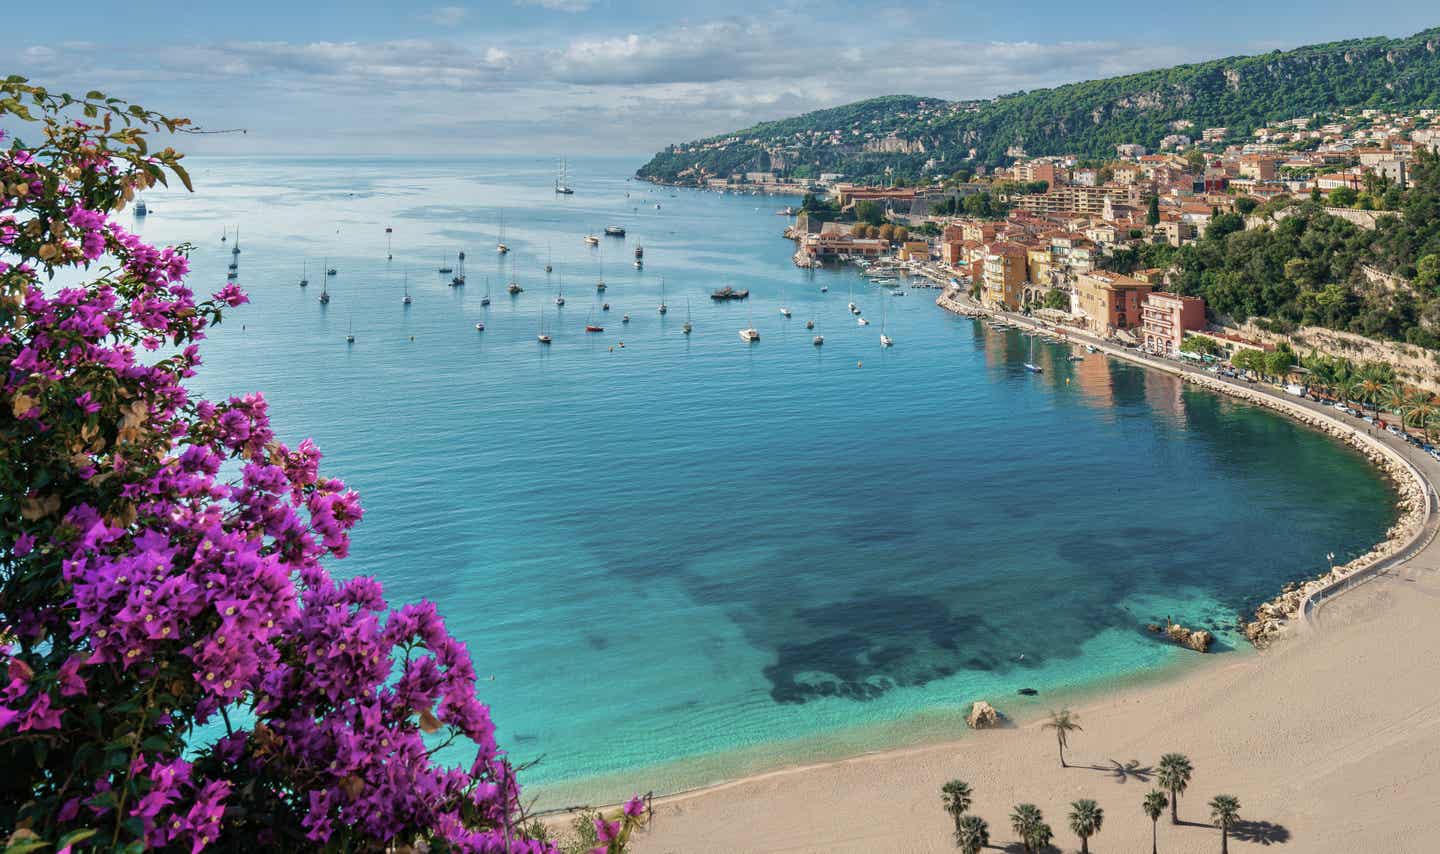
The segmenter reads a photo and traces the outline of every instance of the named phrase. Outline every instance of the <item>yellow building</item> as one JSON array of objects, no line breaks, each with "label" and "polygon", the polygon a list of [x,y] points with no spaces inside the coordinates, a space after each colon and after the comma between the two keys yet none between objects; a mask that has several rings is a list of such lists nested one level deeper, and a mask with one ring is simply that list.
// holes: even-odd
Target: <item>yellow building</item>
[{"label": "yellow building", "polygon": [[1107,337],[1119,330],[1128,330],[1142,325],[1142,306],[1146,296],[1153,290],[1153,285],[1130,277],[1106,271],[1093,271],[1077,276],[1075,304],[1081,313],[1087,331],[1098,336]]},{"label": "yellow building", "polygon": [[983,300],[986,305],[1007,310],[1018,310],[1022,305],[1024,284],[1027,280],[1026,248],[1015,243],[999,242],[990,245],[984,256],[982,280],[983,286]]}]

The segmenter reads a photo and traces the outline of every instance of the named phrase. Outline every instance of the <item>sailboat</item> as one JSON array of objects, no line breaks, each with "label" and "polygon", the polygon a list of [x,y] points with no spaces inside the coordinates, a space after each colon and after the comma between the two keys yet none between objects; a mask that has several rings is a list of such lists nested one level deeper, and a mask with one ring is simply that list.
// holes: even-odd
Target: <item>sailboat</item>
[{"label": "sailboat", "polygon": [[408,305],[412,304],[412,299],[408,292],[408,270],[404,279],[404,295],[402,301],[404,305]]},{"label": "sailboat", "polygon": [[464,268],[465,257],[462,251],[458,258],[456,271],[450,283],[452,287],[464,286],[466,279]]},{"label": "sailboat", "polygon": [[449,274],[453,272],[453,267],[448,264],[448,263],[443,256],[439,267],[437,268],[437,272],[441,274]]},{"label": "sailboat", "polygon": [[237,225],[237,231],[236,242],[231,250],[232,256],[239,255],[241,251],[240,246],[240,233]]},{"label": "sailboat", "polygon": [[540,311],[539,322],[539,331],[537,335],[537,340],[540,344],[547,345],[551,344],[551,336],[544,331],[543,314],[543,307]]},{"label": "sailboat", "polygon": [[302,262],[302,277],[299,279],[298,286],[302,288],[308,286],[308,262]]},{"label": "sailboat", "polygon": [[824,336],[818,333],[813,337],[812,342],[813,345],[818,347],[823,345],[824,341]]},{"label": "sailboat", "polygon": [[668,307],[665,301],[664,294],[664,280],[662,276],[660,287],[660,302],[658,308],[658,313],[662,315],[666,314],[668,311]]},{"label": "sailboat", "polygon": [[[330,300],[330,297],[328,293],[328,278],[322,280],[322,292],[319,298],[319,302],[322,304],[328,304]],[[328,266],[328,258],[324,260]]]},{"label": "sailboat", "polygon": [[790,318],[792,315],[791,309],[784,304],[785,302],[784,289],[782,285],[781,300],[782,304],[779,309],[779,313],[786,318]]},{"label": "sailboat", "polygon": [[557,307],[563,307],[565,304],[565,300],[563,292],[563,274],[559,280],[557,295],[554,300]]},{"label": "sailboat", "polygon": [[687,335],[691,334],[693,327],[691,320],[691,311],[689,298],[687,296],[687,313],[686,320],[682,326],[682,330],[683,334]]},{"label": "sailboat", "polygon": [[584,237],[584,241],[587,245],[594,246],[598,246],[600,242],[599,237],[593,234],[588,234]]},{"label": "sailboat", "polygon": [[858,314],[859,310],[856,304],[853,300],[853,285],[851,285],[849,291],[849,301],[846,305],[851,314]]},{"label": "sailboat", "polygon": [[1035,336],[1032,335],[1030,339],[1030,351],[1029,360],[1024,363],[1024,366],[1027,371],[1034,373],[1043,373],[1044,369],[1035,363],[1034,348],[1035,340]]},{"label": "sailboat", "polygon": [[355,337],[353,333],[353,318],[347,326],[347,333],[346,340],[347,344],[353,344],[355,341]]},{"label": "sailboat", "polygon": [[393,229],[387,226],[385,230],[387,246],[387,260],[393,260],[393,254],[391,246],[391,241]]},{"label": "sailboat", "polygon": [[753,343],[760,340],[760,333],[753,327],[753,323],[750,318],[747,311],[747,328],[739,330],[739,337],[744,341],[748,343]]},{"label": "sailboat", "polygon": [[547,274],[552,272],[553,268],[550,248],[547,244],[547,260],[544,269]]},{"label": "sailboat", "polygon": [[482,307],[490,305],[491,301],[490,290],[490,285],[488,275],[485,278],[485,291],[480,303]]},{"label": "sailboat", "polygon": [[504,224],[503,211],[499,213],[499,221],[498,234],[496,248],[497,253],[502,254],[507,254],[510,250],[508,246],[505,242],[505,228]]},{"label": "sailboat", "polygon": [[882,327],[880,341],[882,347],[889,347],[893,346],[893,340],[886,331],[887,304],[882,292],[881,300],[882,304]]},{"label": "sailboat", "polygon": [[570,195],[574,193],[573,189],[569,187],[566,181],[567,175],[567,165],[565,159],[562,157],[560,173],[555,182],[554,193],[565,195]]},{"label": "sailboat", "polygon": [[592,304],[592,308],[587,318],[585,329],[585,333],[599,333],[604,331],[604,327],[595,323],[593,319],[594,308]]},{"label": "sailboat", "polygon": [[607,286],[603,277],[603,254],[598,258],[599,270],[599,277],[597,281],[596,288],[597,292],[602,292],[606,290]]},{"label": "sailboat", "polygon": [[228,241],[228,229],[222,231],[221,243],[224,243]]}]

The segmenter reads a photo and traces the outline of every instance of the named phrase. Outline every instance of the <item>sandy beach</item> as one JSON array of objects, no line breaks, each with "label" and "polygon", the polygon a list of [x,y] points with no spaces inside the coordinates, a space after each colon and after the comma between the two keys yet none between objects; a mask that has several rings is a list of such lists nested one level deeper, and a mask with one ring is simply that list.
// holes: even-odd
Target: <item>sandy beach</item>
[{"label": "sandy beach", "polygon": [[[938,792],[945,780],[963,779],[976,791],[973,811],[989,823],[992,847],[1021,851],[1007,819],[1015,803],[1039,805],[1064,852],[1080,848],[1065,819],[1071,800],[1092,797],[1105,811],[1104,829],[1089,844],[1094,852],[1149,850],[1151,827],[1139,804],[1154,783],[1149,772],[1163,752],[1188,754],[1197,770],[1180,804],[1180,825],[1161,818],[1160,852],[1218,852],[1220,832],[1209,825],[1208,799],[1223,792],[1240,798],[1243,823],[1231,836],[1232,850],[1424,852],[1440,850],[1440,630],[1440,549],[1432,540],[1415,556],[1317,607],[1308,622],[1297,620],[1270,648],[1256,654],[1219,656],[1181,678],[1124,689],[1076,707],[1084,730],[1072,737],[1068,769],[1059,767],[1054,736],[1032,720],[1001,730],[965,733],[950,743],[873,754],[832,763],[786,769],[656,801],[655,821],[636,849],[643,854],[719,852],[935,852],[956,850]],[[1440,479],[1440,466],[1391,442],[1433,483]],[[1119,772],[1134,759],[1135,771]]]}]

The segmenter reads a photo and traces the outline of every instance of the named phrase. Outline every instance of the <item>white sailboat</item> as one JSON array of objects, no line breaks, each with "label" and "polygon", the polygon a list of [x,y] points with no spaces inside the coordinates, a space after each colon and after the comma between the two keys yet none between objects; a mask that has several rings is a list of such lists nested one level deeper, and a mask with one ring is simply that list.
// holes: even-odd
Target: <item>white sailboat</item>
[{"label": "white sailboat", "polygon": [[555,182],[554,190],[555,194],[570,195],[574,193],[572,188],[568,186],[567,179],[567,165],[565,159],[561,158],[561,164],[560,173]]},{"label": "white sailboat", "polygon": [[557,307],[563,307],[565,304],[565,298],[563,292],[563,273],[559,278],[559,283],[556,297],[554,301]]},{"label": "white sailboat", "polygon": [[1033,334],[1030,339],[1030,351],[1029,360],[1024,363],[1024,366],[1027,371],[1034,373],[1043,373],[1044,368],[1039,366],[1035,361],[1034,351],[1035,337]]},{"label": "white sailboat", "polygon": [[451,287],[457,287],[462,286],[466,283],[465,266],[465,257],[463,251],[459,253],[456,271],[450,283]]},{"label": "white sailboat", "polygon": [[355,337],[353,333],[353,319],[349,321],[347,328],[347,333],[346,340],[347,344],[353,344],[355,341]]},{"label": "white sailboat", "polygon": [[496,250],[498,254],[507,254],[510,250],[505,241],[505,228],[504,224],[503,211],[499,212],[499,223]]},{"label": "white sailboat", "polygon": [[755,329],[747,310],[747,327],[743,329],[739,330],[739,337],[744,341],[748,343],[753,343],[760,340],[760,335],[757,329]]},{"label": "white sailboat", "polygon": [[490,289],[490,283],[487,275],[485,278],[485,292],[481,300],[481,307],[489,306],[491,302]]},{"label": "white sailboat", "polygon": [[658,313],[662,315],[666,314],[668,311],[668,307],[665,301],[664,290],[664,280],[662,276],[660,287],[660,302],[658,306]]},{"label": "white sailboat", "polygon": [[537,341],[543,345],[549,345],[551,342],[551,336],[546,333],[544,327],[543,308],[541,308],[539,318],[539,330],[537,334]]},{"label": "white sailboat", "polygon": [[882,293],[882,328],[880,338],[881,347],[889,347],[893,346],[893,339],[886,333],[886,303]]},{"label": "white sailboat", "polygon": [[824,337],[817,330],[817,334],[813,337],[812,342],[813,345],[818,347],[823,345],[824,341]]},{"label": "white sailboat", "polygon": [[[330,301],[330,297],[328,293],[328,272],[327,277],[322,280],[322,292],[318,299],[321,304],[328,304]],[[328,257],[325,261],[328,271]]]},{"label": "white sailboat", "polygon": [[786,304],[784,287],[782,285],[781,294],[781,305],[779,309],[779,313],[786,318],[790,318],[792,314],[791,310]]},{"label": "white sailboat", "polygon": [[408,271],[407,271],[404,278],[404,294],[402,302],[404,305],[408,305],[412,304],[412,299],[408,291]]},{"label": "white sailboat", "polygon": [[687,314],[686,319],[682,327],[683,334],[687,335],[691,334],[693,327],[691,319],[691,310],[689,297],[687,297]]},{"label": "white sailboat", "polygon": [[302,262],[302,275],[298,282],[298,286],[303,288],[308,286],[308,262]]}]

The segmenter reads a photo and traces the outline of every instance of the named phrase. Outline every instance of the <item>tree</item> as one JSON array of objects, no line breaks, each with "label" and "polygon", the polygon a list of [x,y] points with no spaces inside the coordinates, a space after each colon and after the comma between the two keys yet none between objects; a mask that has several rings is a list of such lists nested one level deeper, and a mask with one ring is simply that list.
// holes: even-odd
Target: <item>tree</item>
[{"label": "tree", "polygon": [[892,223],[886,223],[878,227],[877,237],[890,243],[894,241],[896,228]]},{"label": "tree", "polygon": [[1203,176],[1207,163],[1207,159],[1203,151],[1196,147],[1191,147],[1184,155],[1187,166],[1191,174],[1199,176]]},{"label": "tree", "polygon": [[987,821],[975,815],[966,815],[959,821],[954,835],[957,847],[965,854],[978,854],[984,847],[988,846],[990,841]]},{"label": "tree", "polygon": [[1432,294],[1440,293],[1440,254],[1431,253],[1422,257],[1416,263],[1416,273],[1413,282],[1416,287]]},{"label": "tree", "polygon": [[1068,817],[1071,830],[1082,839],[1082,854],[1088,854],[1088,839],[1101,831],[1104,817],[1103,810],[1093,799],[1080,799],[1071,803],[1071,811]]},{"label": "tree", "polygon": [[1068,292],[1059,288],[1050,288],[1045,294],[1042,300],[1042,308],[1060,310],[1069,310],[1071,306],[1070,296]]},{"label": "tree", "polygon": [[1161,758],[1157,767],[1156,779],[1160,786],[1169,792],[1172,824],[1178,824],[1178,800],[1187,788],[1193,773],[1193,767],[1187,756],[1177,753],[1165,753]]},{"label": "tree", "polygon": [[1221,348],[1215,339],[1202,335],[1191,335],[1184,339],[1180,347],[1180,351],[1214,356],[1219,354]]},{"label": "tree", "polygon": [[[201,365],[199,344],[247,295],[233,283],[200,297],[186,286],[187,249],[153,247],[121,225],[118,215],[136,195],[171,180],[192,186],[178,151],[149,147],[148,133],[183,134],[190,124],[95,92],[76,100],[10,77],[0,81],[0,124],[16,131],[0,148],[3,263],[0,268],[0,665],[9,682],[0,701],[0,832],[15,850],[107,850],[509,850],[525,821],[514,769],[496,743],[490,710],[477,699],[473,661],[430,602],[390,609],[374,578],[334,576],[326,565],[345,558],[361,511],[358,494],[320,470],[321,453],[307,440],[289,447],[274,433],[262,395],[206,401],[187,385]],[[649,810],[635,798],[596,837],[614,854]],[[444,745],[473,748],[473,760],[458,767],[431,758]],[[525,852],[554,852],[553,846],[535,841]]]},{"label": "tree", "polygon": [[1149,226],[1153,227],[1158,225],[1160,221],[1160,213],[1158,199],[1158,195],[1152,194],[1148,197],[1146,221]]},{"label": "tree", "polygon": [[1221,213],[1210,218],[1205,231],[1205,238],[1209,241],[1218,241],[1230,234],[1244,230],[1244,220],[1239,214],[1231,213]]},{"label": "tree", "polygon": [[877,227],[883,224],[886,218],[884,208],[877,202],[870,200],[861,200],[855,203],[854,211],[857,220]]},{"label": "tree", "polygon": [[1169,802],[1165,793],[1157,789],[1152,789],[1145,797],[1142,803],[1142,809],[1152,822],[1152,854],[1158,854],[1158,819],[1164,812]]},{"label": "tree", "polygon": [[1259,205],[1258,201],[1249,197],[1241,197],[1236,199],[1234,205],[1237,212],[1243,216],[1247,216],[1255,210]]},{"label": "tree", "polygon": [[1234,796],[1225,794],[1215,795],[1209,803],[1211,810],[1211,822],[1222,830],[1222,854],[1228,854],[1228,832],[1239,820],[1240,801]]},{"label": "tree", "polygon": [[1068,744],[1068,737],[1071,732],[1084,731],[1080,725],[1078,716],[1066,708],[1058,712],[1050,711],[1050,720],[1042,725],[1042,729],[1049,729],[1054,730],[1057,739],[1061,768],[1067,767],[1064,754]]},{"label": "tree", "polygon": [[1295,361],[1293,352],[1288,349],[1281,347],[1265,355],[1265,372],[1271,376],[1282,379],[1288,374]]},{"label": "tree", "polygon": [[958,830],[961,818],[967,813],[972,801],[972,790],[968,783],[960,780],[952,780],[942,785],[942,803],[944,808],[952,817]]},{"label": "tree", "polygon": [[910,232],[905,226],[897,226],[893,233],[893,238],[895,242],[904,243],[910,238]]},{"label": "tree", "polygon": [[1039,841],[1042,829],[1049,831],[1048,827],[1043,820],[1043,816],[1039,808],[1033,804],[1026,803],[1015,806],[1010,816],[1012,830],[1020,838],[1025,854],[1032,854],[1039,848],[1048,843],[1048,839],[1043,843]]},{"label": "tree", "polygon": [[1358,198],[1357,191],[1348,187],[1339,187],[1331,190],[1328,195],[1327,200],[1330,206],[1343,208],[1355,206]]}]

